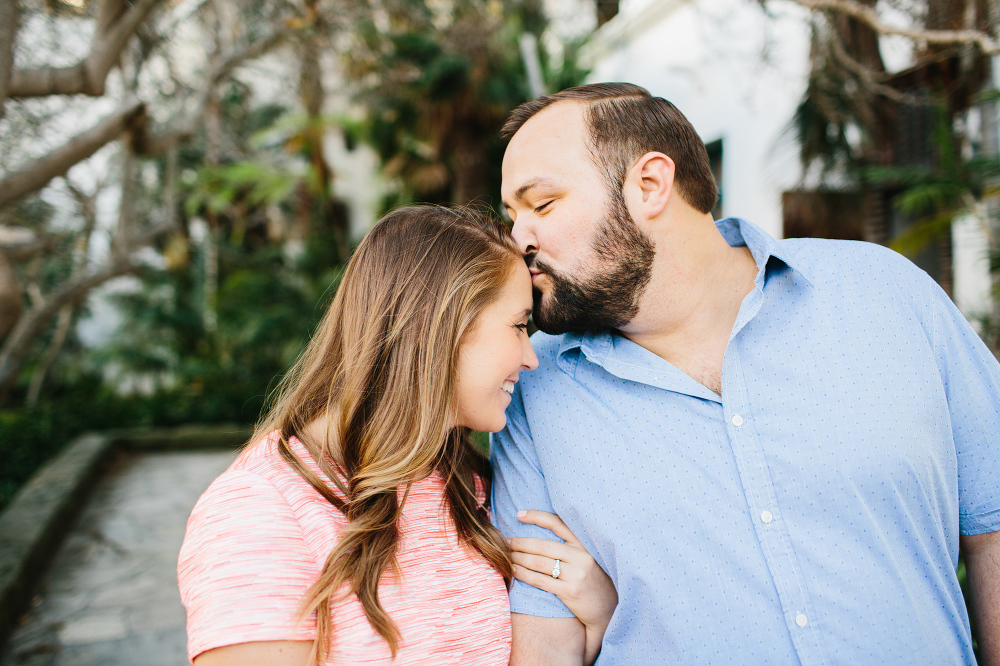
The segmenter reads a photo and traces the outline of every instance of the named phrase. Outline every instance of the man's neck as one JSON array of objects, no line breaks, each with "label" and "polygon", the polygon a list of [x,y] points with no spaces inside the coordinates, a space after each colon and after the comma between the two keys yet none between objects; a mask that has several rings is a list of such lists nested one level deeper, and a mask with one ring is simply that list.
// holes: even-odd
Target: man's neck
[{"label": "man's neck", "polygon": [[657,258],[652,278],[643,298],[639,315],[621,330],[627,338],[663,358],[720,396],[723,359],[730,335],[744,297],[753,289],[758,266],[746,246],[730,247],[712,223],[708,228],[706,219],[700,219],[681,236],[658,239]]}]

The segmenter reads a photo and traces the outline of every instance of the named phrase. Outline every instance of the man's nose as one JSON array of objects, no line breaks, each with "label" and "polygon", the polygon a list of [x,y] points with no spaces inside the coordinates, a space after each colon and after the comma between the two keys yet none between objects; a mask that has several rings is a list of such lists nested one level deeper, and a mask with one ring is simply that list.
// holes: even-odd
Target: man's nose
[{"label": "man's nose", "polygon": [[519,249],[523,255],[530,254],[539,251],[538,242],[535,233],[534,224],[529,220],[527,215],[522,215],[514,224],[512,230],[512,235]]}]

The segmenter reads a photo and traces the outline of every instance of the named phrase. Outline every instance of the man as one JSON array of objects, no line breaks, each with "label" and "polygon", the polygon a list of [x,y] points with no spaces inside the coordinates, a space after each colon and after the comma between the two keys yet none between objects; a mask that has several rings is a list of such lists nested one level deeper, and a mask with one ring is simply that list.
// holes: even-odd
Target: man
[{"label": "man", "polygon": [[[614,581],[620,598],[598,661],[603,664],[962,664],[975,663],[969,624],[955,569],[961,544],[984,663],[1000,664],[1000,366],[937,285],[905,259],[877,245],[813,239],[775,240],[745,220],[712,221],[716,191],[704,145],[679,110],[635,85],[599,84],[562,91],[518,107],[504,129],[511,138],[503,162],[502,196],[532,275],[539,370],[523,374],[507,414],[507,427],[493,440],[494,508],[497,523],[512,536],[553,538],[549,532],[518,522],[517,510],[540,509],[558,513]],[[585,629],[554,596],[517,581],[510,593],[515,625],[514,664],[580,663]],[[523,575],[566,573],[572,563],[537,558],[517,561]]]}]

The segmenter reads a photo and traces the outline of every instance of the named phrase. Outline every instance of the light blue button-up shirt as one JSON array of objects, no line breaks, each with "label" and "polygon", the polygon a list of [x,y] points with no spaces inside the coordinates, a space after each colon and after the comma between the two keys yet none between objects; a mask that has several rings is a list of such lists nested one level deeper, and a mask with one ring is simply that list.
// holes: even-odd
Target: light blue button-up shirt
[{"label": "light blue button-up shirt", "polygon": [[[904,258],[877,245],[805,238],[777,241],[747,221],[730,218],[717,225],[731,246],[747,244],[758,266],[755,287],[743,300],[724,358],[721,398],[655,354],[614,333],[533,337],[540,368],[523,374],[507,414],[507,426],[493,441],[495,521],[509,535],[553,537],[546,530],[518,523],[515,512],[530,508],[557,512],[614,580],[620,601],[604,640],[599,664],[974,664],[968,619],[956,574],[960,535],[1000,531],[1000,366],[936,283]],[[517,581],[511,592],[511,611],[553,618],[572,615],[555,597]]]}]

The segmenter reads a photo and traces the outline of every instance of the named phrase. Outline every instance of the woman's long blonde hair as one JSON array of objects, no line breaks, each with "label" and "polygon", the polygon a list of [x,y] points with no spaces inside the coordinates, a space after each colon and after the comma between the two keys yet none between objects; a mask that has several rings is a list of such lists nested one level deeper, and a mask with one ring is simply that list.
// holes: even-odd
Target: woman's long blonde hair
[{"label": "woman's long blonde hair", "polygon": [[[399,539],[397,490],[437,470],[444,478],[446,502],[460,541],[481,554],[510,584],[513,570],[504,541],[475,495],[477,475],[488,493],[491,478],[488,458],[471,444],[467,427],[453,427],[459,350],[482,310],[496,299],[521,256],[507,228],[498,220],[474,211],[424,206],[400,209],[385,216],[362,241],[349,262],[334,299],[307,348],[282,381],[266,417],[259,423],[253,442],[279,430],[281,456],[330,503],[345,514],[348,523],[303,603],[303,614],[317,613],[317,636],[313,656],[317,663],[331,652],[332,622],[330,605],[342,587],[357,596],[373,629],[387,641],[394,657],[401,637],[396,626],[379,601],[378,586],[384,572],[398,572],[395,554]],[[298,436],[322,471],[321,479],[290,448],[289,437]],[[325,415],[330,425],[325,438],[318,442],[303,436],[307,425]]]}]

